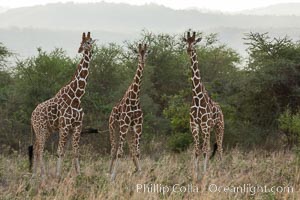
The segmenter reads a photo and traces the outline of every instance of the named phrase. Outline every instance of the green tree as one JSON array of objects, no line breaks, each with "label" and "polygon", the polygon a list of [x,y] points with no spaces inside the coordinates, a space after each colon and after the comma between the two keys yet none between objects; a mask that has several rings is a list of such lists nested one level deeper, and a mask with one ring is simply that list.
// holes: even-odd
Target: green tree
[{"label": "green tree", "polygon": [[18,120],[29,125],[31,113],[36,105],[54,96],[58,91],[62,87],[70,81],[73,74],[76,68],[76,64],[68,57],[62,49],[56,49],[52,52],[48,53],[38,48],[38,55],[34,57],[18,62],[14,72],[14,77],[15,81],[14,86],[13,102],[15,107],[15,115]]},{"label": "green tree", "polygon": [[[10,114],[8,108],[11,104],[9,100],[10,91],[11,87],[10,87],[13,83],[13,78],[7,68],[6,69],[7,63],[7,58],[11,56],[12,54],[1,42],[0,44],[0,129],[1,135],[0,140],[0,144],[5,144],[9,144],[8,140],[9,142],[10,135],[8,130],[10,129],[11,125],[9,118]],[[2,151],[2,146],[0,145],[0,151]]]},{"label": "green tree", "polygon": [[0,42],[0,71],[2,71],[6,65],[7,61],[7,58],[13,54]]},{"label": "green tree", "polygon": [[242,94],[243,96],[242,101],[243,105],[242,107],[245,120],[249,120],[262,127],[277,128],[277,120],[280,115],[288,105],[294,110],[299,107],[300,97],[300,90],[299,86],[300,82],[300,44],[294,42],[287,37],[281,38],[275,38],[271,39],[267,34],[251,33],[247,35],[246,40],[248,45],[249,63],[246,69],[245,76],[246,80],[242,86],[243,90],[247,91]]},{"label": "green tree", "polygon": [[124,81],[128,81],[127,73],[128,69],[124,66],[122,57],[123,49],[119,46],[114,44],[110,44],[106,46],[95,47],[93,51],[93,57],[90,66],[89,71],[90,75],[89,76],[87,88],[85,96],[84,95],[83,105],[85,109],[87,123],[91,126],[98,125],[100,124],[100,127],[107,128],[108,119],[111,109],[118,99],[116,98],[121,98],[121,91],[125,89]]},{"label": "green tree", "polygon": [[7,101],[8,89],[8,85],[12,83],[12,78],[10,74],[6,69],[5,71],[5,67],[7,63],[7,58],[11,56],[12,54],[0,41],[0,105],[5,101]]}]

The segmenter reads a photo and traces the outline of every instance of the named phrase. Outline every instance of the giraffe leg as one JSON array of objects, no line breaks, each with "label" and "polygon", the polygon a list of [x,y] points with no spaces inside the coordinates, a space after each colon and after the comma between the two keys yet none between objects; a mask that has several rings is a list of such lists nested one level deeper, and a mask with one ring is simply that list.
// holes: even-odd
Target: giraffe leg
[{"label": "giraffe leg", "polygon": [[65,148],[64,148],[67,141],[68,130],[65,128],[60,128],[59,133],[59,141],[57,153],[58,154],[58,158],[56,170],[56,176],[59,177],[60,177],[61,171],[61,166],[63,157],[65,152]]},{"label": "giraffe leg", "polygon": [[203,167],[204,173],[206,173],[208,164],[210,148],[210,128],[208,127],[202,127],[203,139],[203,145],[202,150],[204,154],[205,158],[204,159]]},{"label": "giraffe leg", "polygon": [[32,176],[34,177],[36,176],[38,164],[38,158],[37,160],[38,156],[38,150],[39,152],[38,145],[38,141],[36,137],[33,147],[33,161]]},{"label": "giraffe leg", "polygon": [[114,163],[111,175],[111,180],[113,181],[115,178],[116,174],[116,170],[119,158],[123,155],[123,147],[126,135],[129,129],[129,125],[124,122],[120,124],[120,136],[119,145],[117,150],[117,154],[115,158],[114,157],[115,161],[111,161]]},{"label": "giraffe leg", "polygon": [[141,171],[140,162],[139,164],[140,154],[140,145],[139,147],[142,131],[142,125],[141,123],[133,126],[134,134],[134,140],[132,142],[133,146],[132,151],[133,151],[132,153],[133,161],[135,165],[137,173]]},{"label": "giraffe leg", "polygon": [[45,129],[43,125],[40,126],[42,127],[40,127],[35,130],[36,136],[36,137],[33,149],[34,153],[33,164],[33,178],[36,174],[38,169],[39,166],[41,170],[41,176],[44,180],[45,176],[45,165],[43,159],[43,154],[46,137],[48,133],[46,127]]},{"label": "giraffe leg", "polygon": [[72,137],[72,141],[73,157],[74,157],[73,160],[73,164],[75,168],[77,174],[79,175],[80,173],[79,155],[79,144],[80,136],[82,128],[82,124],[79,125],[74,128],[74,132]]},{"label": "giraffe leg", "polygon": [[135,137],[133,127],[129,127],[128,134],[127,133],[128,137],[129,135],[128,142],[129,147],[130,155],[132,158],[135,166],[136,166],[135,159],[134,160],[136,152],[135,147]]},{"label": "giraffe leg", "polygon": [[223,154],[223,145],[222,147],[224,132],[224,128],[223,124],[219,123],[216,126],[216,137],[217,149],[219,156],[219,160],[222,160]]},{"label": "giraffe leg", "polygon": [[114,164],[115,158],[116,160],[117,150],[117,146],[118,142],[117,144],[116,131],[116,123],[117,123],[114,117],[112,115],[109,120],[109,128],[110,136],[111,152],[111,161],[109,171],[110,175],[112,173],[112,169]]},{"label": "giraffe leg", "polygon": [[135,148],[134,141],[135,139],[133,127],[129,127],[128,134],[130,138],[128,138],[128,142],[129,146],[130,155],[133,159],[133,155],[135,154]]},{"label": "giraffe leg", "polygon": [[44,147],[46,138],[46,135],[43,135],[41,138],[39,145],[39,150],[38,157],[41,168],[41,175],[44,180],[45,177],[45,164],[43,158]]},{"label": "giraffe leg", "polygon": [[200,151],[199,134],[199,125],[193,121],[191,119],[190,126],[192,133],[194,141],[194,179],[197,180],[199,179],[199,159]]}]

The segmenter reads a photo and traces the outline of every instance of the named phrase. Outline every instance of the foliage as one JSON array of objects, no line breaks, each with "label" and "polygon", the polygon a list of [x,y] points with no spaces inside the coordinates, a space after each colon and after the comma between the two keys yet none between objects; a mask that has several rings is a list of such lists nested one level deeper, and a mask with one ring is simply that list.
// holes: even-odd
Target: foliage
[{"label": "foliage", "polygon": [[181,132],[181,133],[190,131],[189,130],[189,118],[190,120],[189,114],[189,110],[190,104],[189,104],[185,101],[184,96],[188,96],[183,92],[185,91],[180,91],[180,93],[169,98],[169,102],[168,107],[164,110],[164,114],[170,121],[172,129],[175,132]]},{"label": "foliage", "polygon": [[[243,109],[252,110],[249,114],[245,115],[246,120],[250,120],[260,126],[271,127],[277,127],[277,120],[276,120],[288,105],[294,110],[299,106],[300,98],[299,88],[300,80],[300,47],[299,43],[295,43],[287,37],[283,38],[277,38],[271,39],[267,34],[251,33],[245,38],[248,41],[249,63],[246,68],[245,77],[244,88],[247,92],[242,100],[243,102]],[[250,113],[257,113],[254,115]]]},{"label": "foliage", "polygon": [[[23,61],[18,62],[15,70],[14,77],[15,81],[14,86],[14,93],[18,98],[14,99],[15,106],[19,108],[15,113],[20,121],[25,123],[29,123],[30,115],[32,111],[37,104],[50,98],[55,95],[58,90],[71,79],[73,73],[74,73],[76,64],[70,58],[66,56],[65,52],[61,49],[56,49],[50,53],[45,52],[41,49],[38,49],[38,55],[35,57],[27,59]],[[69,77],[67,79],[64,77]]]},{"label": "foliage", "polygon": [[1,72],[4,68],[7,62],[7,58],[13,54],[0,42],[0,70]]},{"label": "foliage", "polygon": [[167,145],[170,150],[174,152],[179,153],[185,150],[191,145],[193,141],[192,136],[190,133],[175,133],[169,137]]},{"label": "foliage", "polygon": [[287,140],[287,142],[290,147],[296,144],[299,144],[300,140],[300,112],[296,112],[294,115],[291,111],[290,108],[287,108],[279,117],[278,119],[279,123],[279,128],[285,133]]},{"label": "foliage", "polygon": [[13,54],[0,42],[0,103],[4,103],[5,100],[6,102],[8,98],[8,94],[7,88],[6,86],[12,82],[12,79],[10,74],[5,68],[7,61],[6,59]]},{"label": "foliage", "polygon": [[[291,135],[298,135],[298,121],[290,126],[284,125],[291,120],[295,120],[299,118],[297,112],[288,113],[287,106],[293,111],[297,110],[300,106],[300,43],[292,41],[287,37],[281,38],[270,38],[268,34],[250,33],[246,36],[245,41],[248,46],[249,57],[246,63],[241,63],[241,58],[235,51],[226,45],[219,43],[216,34],[199,33],[203,39],[196,47],[199,60],[199,66],[203,83],[211,98],[220,104],[225,118],[225,125],[224,146],[229,147],[238,145],[246,149],[264,144],[268,141],[276,141],[278,133],[282,131]],[[110,148],[108,129],[108,118],[112,108],[124,94],[129,85],[132,81],[137,67],[137,57],[133,50],[139,42],[147,43],[151,52],[147,58],[142,80],[141,95],[141,103],[144,113],[143,135],[141,147],[146,146],[156,140],[156,144],[167,145],[171,151],[181,151],[187,148],[192,142],[189,127],[189,111],[191,100],[190,61],[181,35],[159,34],[143,31],[137,40],[125,42],[123,46],[117,45],[113,43],[95,47],[89,71],[89,78],[86,93],[82,100],[85,114],[84,121],[84,127],[94,127],[100,130],[100,134],[83,135],[81,142],[91,144],[101,153],[108,153]],[[0,144],[7,144],[14,149],[25,148],[30,141],[30,115],[36,105],[55,95],[58,90],[70,80],[80,59],[71,58],[61,49],[55,49],[51,52],[46,52],[39,48],[36,56],[22,60],[16,63],[12,71],[4,67],[7,63],[7,57],[12,54],[1,44],[0,49],[0,130],[1,134]]]}]

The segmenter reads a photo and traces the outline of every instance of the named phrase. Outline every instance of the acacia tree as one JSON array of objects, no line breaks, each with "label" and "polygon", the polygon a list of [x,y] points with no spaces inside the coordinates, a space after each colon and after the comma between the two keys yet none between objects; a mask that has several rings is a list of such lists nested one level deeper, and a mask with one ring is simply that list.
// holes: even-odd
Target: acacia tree
[{"label": "acacia tree", "polygon": [[38,49],[38,55],[34,57],[18,62],[14,72],[14,77],[15,81],[14,86],[14,94],[15,98],[12,100],[14,103],[16,111],[15,114],[18,118],[18,120],[29,124],[30,120],[31,113],[36,105],[50,98],[55,95],[57,91],[69,81],[70,81],[73,73],[74,73],[76,65],[71,58],[68,57],[65,52],[61,49],[56,49],[49,53],[42,50],[43,49]]},{"label": "acacia tree", "polygon": [[7,87],[11,82],[12,80],[9,72],[5,70],[5,67],[7,62],[7,58],[13,54],[0,42],[0,104],[7,100]]},{"label": "acacia tree", "polygon": [[13,54],[0,42],[0,71],[2,71],[6,65],[7,61],[7,58]]},{"label": "acacia tree", "polygon": [[[0,144],[6,144],[9,144],[8,140],[9,140],[11,136],[8,130],[10,129],[11,125],[11,121],[9,120],[10,116],[9,107],[11,107],[11,103],[9,97],[11,92],[10,92],[12,88],[11,86],[13,83],[13,78],[7,68],[6,69],[7,65],[8,61],[7,62],[8,57],[12,56],[12,54],[0,41],[0,134]],[[0,146],[0,152],[5,151],[3,150],[1,145]]]},{"label": "acacia tree", "polygon": [[245,117],[259,125],[265,127],[277,127],[277,118],[285,109],[288,105],[294,112],[300,104],[300,47],[299,42],[294,42],[287,37],[281,38],[270,38],[267,33],[262,34],[256,33],[249,33],[246,38],[246,44],[248,45],[249,63],[246,69],[247,71],[247,80],[244,86],[246,91],[243,99],[244,109],[249,111]]}]

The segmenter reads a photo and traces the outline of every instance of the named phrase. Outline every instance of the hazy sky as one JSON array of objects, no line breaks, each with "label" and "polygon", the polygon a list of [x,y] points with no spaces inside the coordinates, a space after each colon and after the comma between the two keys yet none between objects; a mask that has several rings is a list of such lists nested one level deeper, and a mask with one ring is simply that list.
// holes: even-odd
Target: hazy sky
[{"label": "hazy sky", "polygon": [[[119,2],[127,3],[135,5],[141,5],[147,3],[154,3],[167,6],[175,9],[194,8],[204,9],[217,10],[225,12],[234,12],[242,10],[249,9],[266,6],[279,3],[297,2],[300,3],[300,0],[105,0],[105,2],[110,2],[121,3]],[[90,2],[100,2],[103,0],[0,0],[0,7],[11,8],[19,7],[30,6],[41,4],[53,3],[60,2],[70,2],[70,1],[79,3]]]}]

